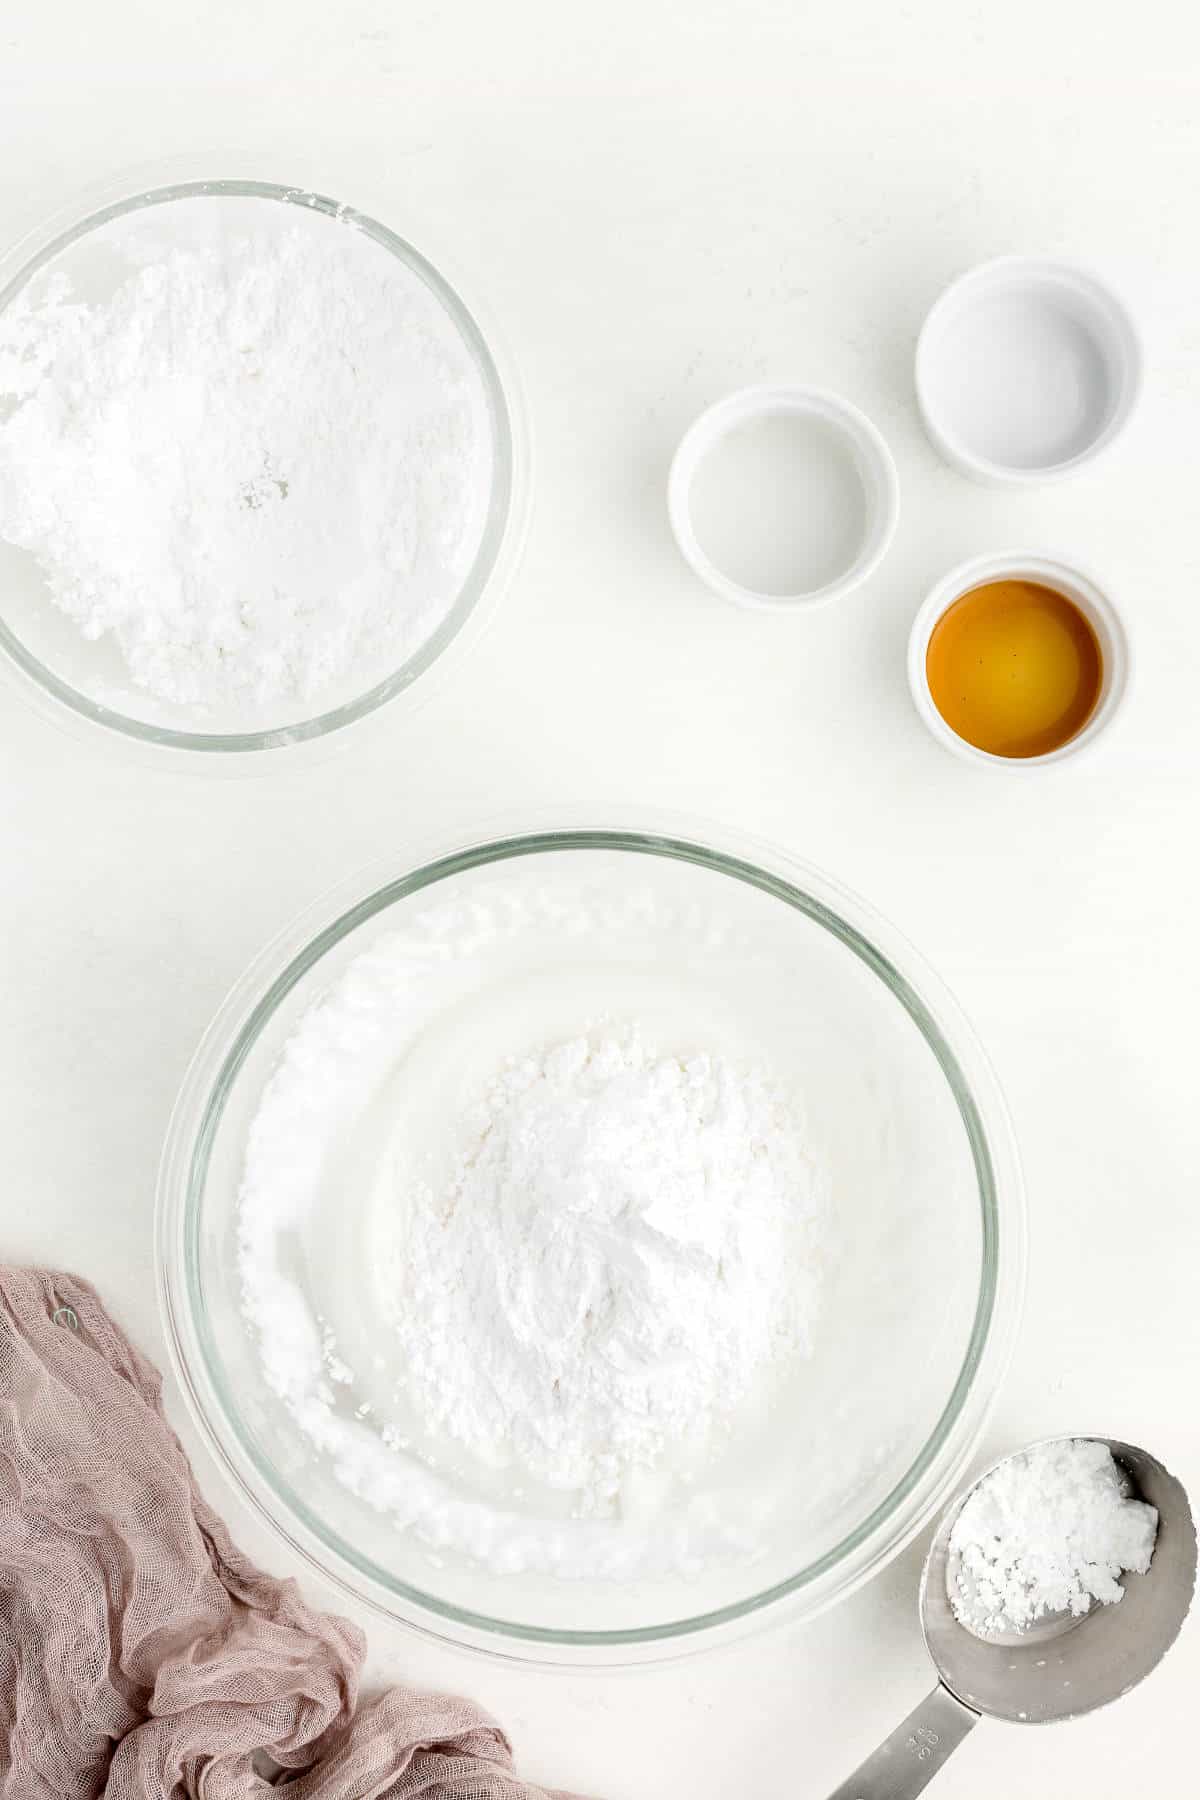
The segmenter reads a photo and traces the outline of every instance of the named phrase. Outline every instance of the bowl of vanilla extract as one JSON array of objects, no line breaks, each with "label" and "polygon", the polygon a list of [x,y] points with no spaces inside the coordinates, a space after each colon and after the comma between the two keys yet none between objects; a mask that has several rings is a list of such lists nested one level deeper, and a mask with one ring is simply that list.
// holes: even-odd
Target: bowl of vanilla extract
[{"label": "bowl of vanilla extract", "polygon": [[980,556],[952,570],[934,588],[919,611],[909,638],[908,677],[916,709],[936,740],[959,758],[996,767],[1029,769],[1062,762],[1090,748],[1108,730],[1126,698],[1133,670],[1127,630],[1108,592],[1080,569],[1044,555],[1019,553]]}]

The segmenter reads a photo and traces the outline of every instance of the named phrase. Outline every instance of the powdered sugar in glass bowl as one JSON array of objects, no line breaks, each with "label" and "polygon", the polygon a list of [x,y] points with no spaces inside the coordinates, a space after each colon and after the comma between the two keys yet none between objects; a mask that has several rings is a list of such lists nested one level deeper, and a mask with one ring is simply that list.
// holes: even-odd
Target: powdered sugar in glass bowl
[{"label": "powdered sugar in glass bowl", "polygon": [[[1024,1205],[1010,1128],[988,1064],[950,998],[895,932],[829,880],[765,845],[721,833],[718,848],[661,827],[652,831],[547,831],[430,851],[369,872],[295,925],[246,973],[204,1040],[176,1106],[160,1174],[157,1254],[167,1333],[190,1407],[228,1471],[288,1542],[330,1577],[386,1614],[473,1648],[547,1661],[631,1662],[697,1649],[776,1615],[812,1615],[857,1586],[914,1536],[958,1479],[981,1430],[1013,1340],[1024,1270]],[[493,1477],[502,1418],[492,1401],[422,1439],[392,1412],[397,1368],[413,1394],[461,1392],[473,1360],[454,1358],[455,1323],[432,1317],[452,1270],[420,1218],[392,1216],[397,1154],[461,1207],[508,1181],[502,1213],[516,1235],[541,1231],[535,1200],[551,1145],[556,1193],[581,1217],[564,1240],[554,1316],[534,1323],[568,1339],[616,1215],[593,1213],[609,1167],[640,1165],[659,1118],[672,1118],[672,1158],[628,1202],[648,1219],[652,1282],[697,1253],[735,1257],[777,1317],[781,1296],[753,1268],[772,1256],[783,1193],[815,1233],[800,1255],[786,1360],[743,1337],[713,1362],[753,1395],[714,1455],[689,1461],[687,1431],[713,1407],[704,1367],[672,1390],[696,1406],[647,1482],[592,1467],[583,1437],[549,1433],[519,1451],[534,1480]],[[719,1182],[755,1195],[750,1237],[726,1242],[720,1217],[687,1217],[692,1145]],[[604,1425],[637,1423],[637,1393],[611,1383],[563,1391]],[[492,1372],[518,1411],[540,1412],[524,1352],[509,1345]],[[439,1161],[465,1118],[470,1146],[447,1189]],[[588,1136],[570,1149],[561,1104],[588,1104]],[[753,1172],[739,1164],[735,1120],[761,1145]],[[636,1305],[618,1276],[600,1304]],[[432,1255],[425,1280],[404,1258]],[[713,1330],[737,1325],[717,1303]]]},{"label": "powdered sugar in glass bowl", "polygon": [[119,197],[67,225],[60,220],[15,248],[0,269],[0,646],[29,694],[144,743],[218,752],[256,751],[323,737],[373,711],[409,687],[477,619],[484,592],[496,590],[518,541],[525,492],[524,460],[511,389],[476,319],[439,271],[384,225],[318,194],[254,181],[185,181]]}]

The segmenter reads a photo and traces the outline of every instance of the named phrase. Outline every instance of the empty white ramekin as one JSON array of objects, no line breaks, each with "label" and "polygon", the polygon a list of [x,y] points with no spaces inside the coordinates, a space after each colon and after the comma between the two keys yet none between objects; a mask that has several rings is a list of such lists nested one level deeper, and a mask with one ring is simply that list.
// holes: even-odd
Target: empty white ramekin
[{"label": "empty white ramekin", "polygon": [[915,366],[916,395],[927,432],[942,457],[968,476],[993,483],[1038,484],[1072,475],[1113,442],[1131,414],[1141,386],[1142,354],[1138,333],[1126,306],[1100,278],[1068,262],[1008,255],[972,269],[952,283],[932,306],[919,336]]},{"label": "empty white ramekin", "polygon": [[[668,484],[668,512],[678,548],[695,573],[718,595],[743,607],[780,611],[827,602],[848,594],[868,578],[880,562],[894,533],[899,511],[899,485],[893,458],[879,431],[859,409],[833,393],[801,386],[767,385],[738,390],[703,412],[684,435],[672,462]],[[698,539],[691,516],[692,485],[701,466],[727,435],[744,425],[788,414],[801,414],[824,425],[841,441],[861,479],[864,501],[855,551],[841,570],[820,586],[788,594],[764,593],[742,585],[715,564]]]},{"label": "empty white ramekin", "polygon": [[[919,609],[910,633],[907,664],[910,689],[918,713],[938,743],[964,761],[1020,772],[1061,763],[1089,749],[1109,727],[1128,694],[1133,672],[1132,649],[1126,627],[1111,598],[1093,577],[1062,561],[1036,553],[1014,552],[982,555],[957,566],[940,580]],[[1006,579],[1031,581],[1060,591],[1080,609],[1098,636],[1103,665],[1103,677],[1099,699],[1089,719],[1074,737],[1048,754],[1024,758],[1007,757],[982,750],[958,735],[948,724],[932,699],[927,670],[927,652],[933,629],[955,600],[985,583]]]}]

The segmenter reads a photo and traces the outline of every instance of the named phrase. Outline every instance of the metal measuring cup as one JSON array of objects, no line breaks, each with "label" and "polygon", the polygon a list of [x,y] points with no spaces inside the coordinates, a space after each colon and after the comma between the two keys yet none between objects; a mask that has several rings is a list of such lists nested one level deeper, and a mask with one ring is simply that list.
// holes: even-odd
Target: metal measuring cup
[{"label": "metal measuring cup", "polygon": [[949,1541],[959,1513],[978,1484],[1010,1458],[1002,1458],[953,1504],[941,1521],[923,1569],[920,1591],[920,1614],[925,1643],[941,1679],[935,1689],[828,1800],[914,1800],[983,1715],[1020,1723],[1044,1723],[1077,1717],[1119,1698],[1150,1673],[1176,1638],[1189,1609],[1196,1580],[1198,1540],[1183,1486],[1149,1453],[1120,1441],[1100,1438],[1130,1481],[1135,1495],[1158,1509],[1158,1533],[1149,1572],[1124,1577],[1124,1597],[1118,1605],[1094,1605],[1085,1615],[1048,1614],[1024,1632],[979,1636],[955,1617],[948,1597],[959,1572]]}]

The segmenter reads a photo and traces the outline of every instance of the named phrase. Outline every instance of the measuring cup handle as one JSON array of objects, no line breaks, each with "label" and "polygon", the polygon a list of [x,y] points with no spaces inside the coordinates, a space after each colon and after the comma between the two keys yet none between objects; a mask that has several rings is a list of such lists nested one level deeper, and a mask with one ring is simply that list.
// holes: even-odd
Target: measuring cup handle
[{"label": "measuring cup handle", "polygon": [[861,1765],[858,1770],[829,1796],[829,1800],[915,1800],[980,1718],[980,1714],[960,1701],[941,1683]]}]

